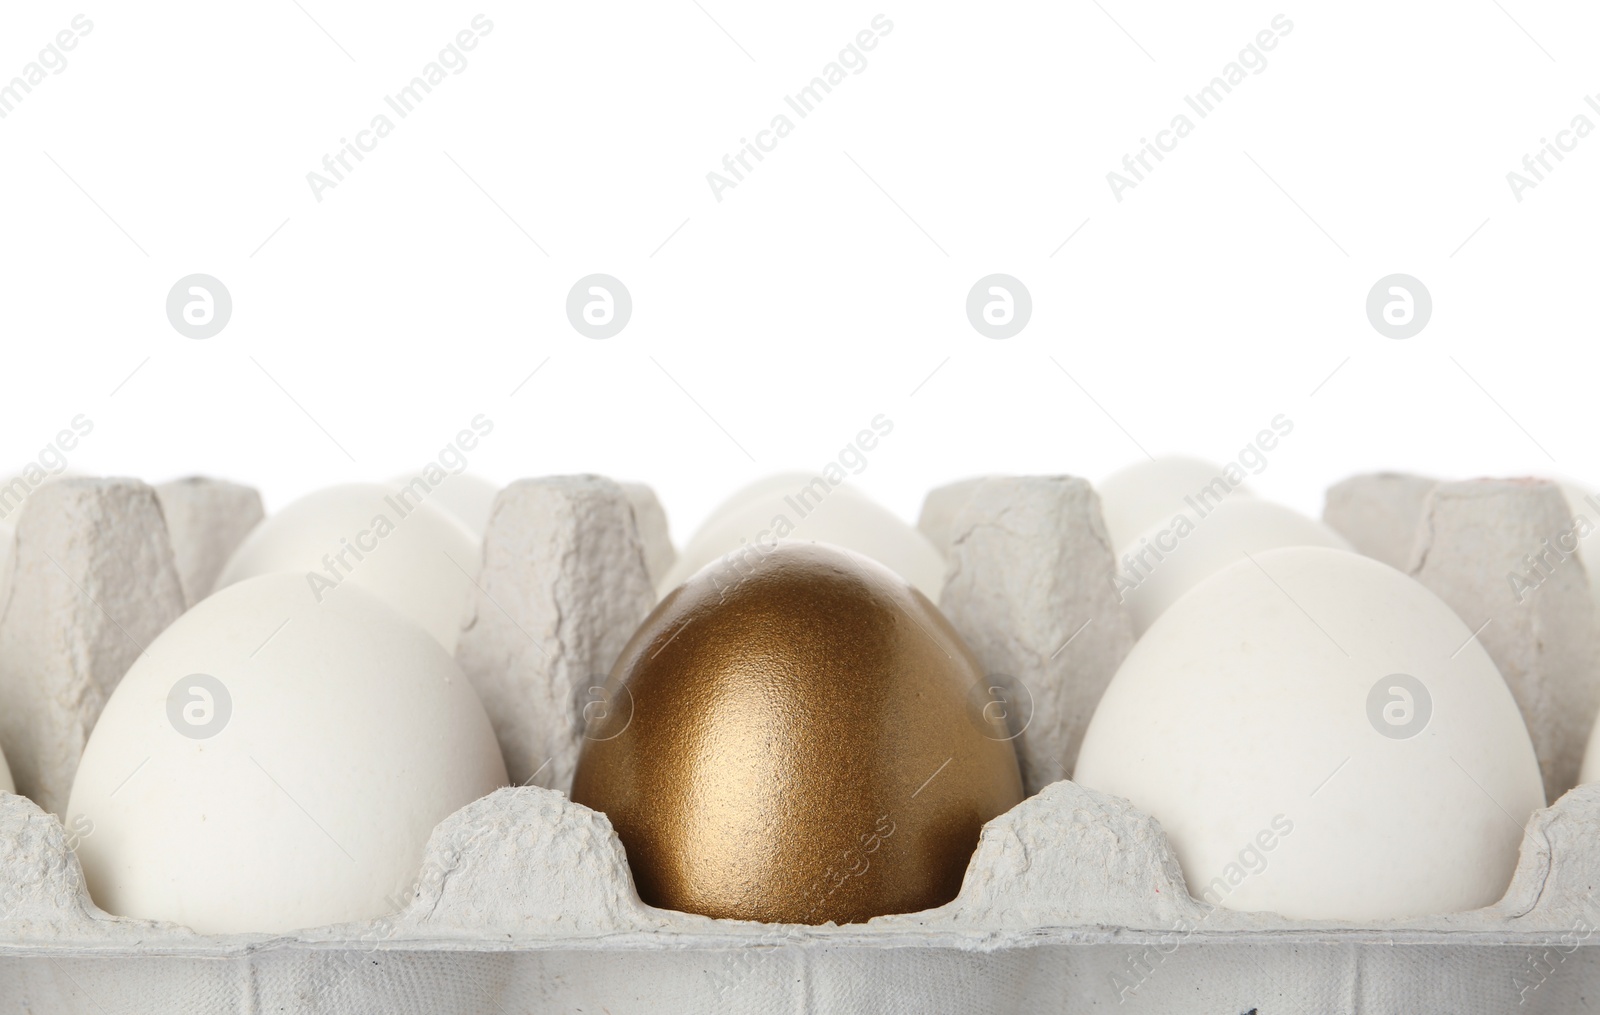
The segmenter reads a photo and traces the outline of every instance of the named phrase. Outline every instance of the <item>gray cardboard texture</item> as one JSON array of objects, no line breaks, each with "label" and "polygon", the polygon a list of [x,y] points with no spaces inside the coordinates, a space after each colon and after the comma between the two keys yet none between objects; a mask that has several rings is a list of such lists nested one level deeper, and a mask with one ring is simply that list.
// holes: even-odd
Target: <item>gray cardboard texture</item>
[{"label": "gray cardboard texture", "polygon": [[[1579,1011],[1599,989],[1600,786],[1579,786],[1530,821],[1517,873],[1501,902],[1479,911],[1357,927],[1229,911],[1190,897],[1161,825],[1129,804],[1050,775],[1130,641],[1105,573],[1112,566],[1094,493],[1079,479],[993,480],[975,491],[959,522],[946,607],[979,653],[1035,687],[1030,798],[986,825],[960,895],[945,907],[840,928],[764,925],[659,911],[641,903],[610,821],[541,784],[505,788],[464,807],[435,828],[413,889],[391,918],[282,935],[202,936],[177,926],[106,916],[90,902],[63,824],[25,798],[0,793],[0,1007],[12,1011],[445,1013],[522,1012],[986,1012],[1533,1013]],[[562,715],[578,682],[607,665],[653,601],[636,515],[621,487],[593,476],[514,483],[498,500],[462,648],[504,740],[522,751],[521,769],[575,750],[577,731]],[[133,657],[87,622],[38,566],[44,544],[83,588],[125,607],[132,572],[163,590],[136,622],[146,638],[166,623],[182,598],[152,494],[139,484],[85,481],[30,526],[23,583],[49,599],[70,636],[41,639],[29,649],[36,672],[98,674]],[[1416,571],[1466,604],[1485,601],[1504,552],[1560,518],[1544,494],[1489,487],[1440,496]],[[1514,635],[1509,655],[1552,682],[1571,656],[1533,653]],[[1581,631],[1566,593],[1554,597],[1546,633]]]}]

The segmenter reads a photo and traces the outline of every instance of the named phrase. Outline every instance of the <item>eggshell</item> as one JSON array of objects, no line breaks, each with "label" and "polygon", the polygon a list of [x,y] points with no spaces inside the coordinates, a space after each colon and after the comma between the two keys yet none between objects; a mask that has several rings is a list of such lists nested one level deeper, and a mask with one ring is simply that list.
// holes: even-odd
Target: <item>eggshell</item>
[{"label": "eggshell", "polygon": [[[753,501],[769,498],[774,494],[783,494],[803,488],[816,477],[811,474],[796,471],[773,474],[753,481],[740,488],[717,505],[701,522],[702,530],[718,519],[745,506]],[[854,491],[849,487],[839,487],[835,492]]]},{"label": "eggshell", "polygon": [[1202,517],[1188,516],[1192,527],[1185,533],[1167,523],[1158,524],[1118,550],[1118,587],[1134,620],[1135,634],[1141,634],[1170,606],[1205,578],[1249,554],[1280,547],[1304,545],[1350,550],[1347,540],[1322,524],[1277,503],[1249,498],[1233,498],[1220,502]]},{"label": "eggshell", "polygon": [[504,764],[484,709],[463,673],[429,634],[358,587],[341,588],[318,604],[299,576],[275,573],[235,583],[196,605],[154,640],[112,693],[83,753],[66,813],[93,828],[78,850],[91,896],[114,914],[174,921],[204,932],[279,931],[376,917],[399,908],[418,873],[426,839],[440,819],[506,783]]},{"label": "eggshell", "polygon": [[1187,498],[1201,499],[1203,493],[1209,500],[1201,504],[1205,507],[1230,493],[1248,497],[1248,488],[1230,485],[1222,467],[1202,460],[1173,456],[1142,462],[1115,472],[1095,486],[1101,501],[1104,522],[1113,548],[1135,541],[1146,530],[1170,523],[1179,513],[1193,516],[1195,512]]},{"label": "eggshell", "polygon": [[[699,526],[684,544],[682,556],[694,556],[709,559],[726,551],[718,525],[723,519],[753,503],[771,504],[780,503],[783,497],[805,488],[818,477],[811,474],[796,472],[786,472],[771,475],[754,481],[740,488],[717,505],[701,522]],[[832,489],[829,495],[838,494],[857,497],[863,496],[851,486],[843,485]]]},{"label": "eggshell", "polygon": [[815,477],[800,477],[800,484],[766,489],[708,523],[690,540],[657,589],[662,597],[706,566],[734,552],[756,554],[755,545],[782,538],[829,543],[861,553],[892,569],[936,603],[943,585],[945,562],[942,553],[919,531],[884,508],[848,487],[838,487],[802,502],[798,495],[808,481],[817,484],[812,490],[826,489],[826,481]]},{"label": "eggshell", "polygon": [[1272,549],[1220,570],[1172,606],[1136,645],[1109,685],[1085,735],[1074,778],[1084,786],[1126,798],[1158,819],[1169,836],[1194,896],[1232,909],[1275,912],[1297,918],[1367,921],[1469,910],[1491,904],[1502,895],[1516,866],[1524,823],[1544,804],[1539,770],[1527,731],[1506,683],[1467,627],[1436,595],[1395,569],[1362,556],[1318,547]]},{"label": "eggshell", "polygon": [[1592,728],[1587,744],[1578,780],[1580,784],[1594,782],[1600,779],[1600,748],[1596,748],[1600,737],[1600,722],[1596,722]]},{"label": "eggshell", "polygon": [[374,484],[351,484],[326,488],[302,497],[273,514],[253,530],[236,549],[217,578],[216,589],[265,573],[296,573],[325,600],[347,583],[362,587],[428,630],[449,652],[454,650],[480,559],[480,545],[465,524],[427,500],[403,499],[391,488]]},{"label": "eggshell", "polygon": [[641,899],[653,905],[716,917],[810,924],[859,922],[874,916],[940,906],[956,896],[985,822],[1020,802],[1023,788],[1010,728],[985,695],[988,683],[970,651],[934,605],[882,565],[836,546],[786,541],[753,562],[738,581],[704,570],[664,599],[631,637],[591,713],[572,787],[571,799],[606,813],[625,847]]},{"label": "eggshell", "polygon": [[15,793],[15,785],[7,762],[6,761],[3,751],[0,751],[0,791],[11,793]]},{"label": "eggshell", "polygon": [[[427,502],[445,511],[462,523],[480,542],[487,527],[488,520],[500,487],[478,476],[468,473],[447,474],[444,480],[427,492]],[[394,477],[390,484],[401,489],[414,481],[416,475]]]}]

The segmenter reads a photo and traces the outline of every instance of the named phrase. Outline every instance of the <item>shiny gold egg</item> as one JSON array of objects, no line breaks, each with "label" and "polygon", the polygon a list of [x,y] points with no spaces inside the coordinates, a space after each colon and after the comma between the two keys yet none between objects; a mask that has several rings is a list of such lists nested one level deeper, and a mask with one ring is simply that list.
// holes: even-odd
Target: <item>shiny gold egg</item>
[{"label": "shiny gold egg", "polygon": [[570,797],[607,815],[624,844],[640,897],[654,906],[716,917],[805,924],[847,923],[938,906],[955,898],[984,823],[1018,803],[1023,795],[1017,758],[1006,727],[969,703],[984,682],[977,662],[937,607],[898,576],[863,556],[826,544],[781,541],[711,565],[667,596],[634,634],[606,683],[604,716],[591,717]]}]

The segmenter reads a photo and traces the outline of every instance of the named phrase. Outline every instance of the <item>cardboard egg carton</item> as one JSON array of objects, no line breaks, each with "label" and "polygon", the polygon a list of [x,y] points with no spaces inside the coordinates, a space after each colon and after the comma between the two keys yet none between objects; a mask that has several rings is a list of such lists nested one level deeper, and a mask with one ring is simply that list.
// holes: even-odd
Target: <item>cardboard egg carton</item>
[{"label": "cardboard egg carton", "polygon": [[1463,484],[1361,476],[1331,490],[1326,520],[1364,551],[1391,556],[1460,611],[1501,667],[1526,713],[1548,786],[1565,795],[1530,821],[1518,869],[1502,901],[1481,911],[1357,926],[1235,912],[1192,898],[1161,825],[1127,803],[1065,781],[1096,700],[1132,643],[1131,626],[1106,579],[1114,564],[1093,489],[1075,477],[997,478],[936,491],[925,528],[950,554],[942,606],[1011,701],[1032,701],[1017,745],[1031,796],[985,826],[958,898],[941,908],[843,927],[759,925],[658,910],[639,901],[620,842],[605,817],[564,796],[582,739],[584,697],[653,604],[651,573],[671,551],[650,492],[591,476],[523,480],[502,491],[487,530],[483,569],[465,619],[457,657],[484,697],[515,783],[458,811],[435,828],[413,888],[387,918],[285,934],[202,935],[176,925],[109,916],[91,903],[72,847],[91,830],[39,807],[63,807],[76,754],[119,673],[189,600],[183,589],[236,543],[254,498],[201,480],[158,492],[129,480],[71,480],[36,492],[19,523],[15,576],[0,618],[0,734],[26,797],[0,794],[0,1009],[33,1012],[327,1012],[348,1013],[709,1012],[1569,1012],[1599,990],[1600,785],[1571,789],[1595,703],[1595,611],[1580,563],[1566,560],[1541,581],[1536,599],[1507,606],[1506,571],[1572,518],[1549,483],[1489,481]]}]

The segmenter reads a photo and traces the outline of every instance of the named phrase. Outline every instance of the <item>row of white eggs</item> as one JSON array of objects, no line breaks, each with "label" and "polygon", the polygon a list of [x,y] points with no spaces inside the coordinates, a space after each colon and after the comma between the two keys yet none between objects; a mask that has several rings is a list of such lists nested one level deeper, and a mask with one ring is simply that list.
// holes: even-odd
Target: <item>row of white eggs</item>
[{"label": "row of white eggs", "polygon": [[[1297,917],[1366,920],[1470,909],[1494,901],[1508,882],[1527,817],[1544,803],[1532,745],[1505,682],[1461,620],[1425,587],[1385,565],[1356,555],[1328,528],[1238,489],[1202,504],[1191,499],[1223,473],[1202,463],[1168,459],[1128,469],[1098,486],[1140,639],[1107,690],[1083,740],[1074,779],[1128,799],[1163,822],[1195,895],[1221,880],[1224,905]],[[382,486],[338,487],[310,495],[272,515],[240,545],[209,596],[173,624],[132,667],[105,707],[79,768],[67,814],[89,816],[94,829],[77,850],[96,901],[111,913],[172,920],[206,931],[280,930],[384,915],[403,895],[435,823],[507,781],[485,711],[451,656],[494,488],[459,476],[455,513]],[[812,477],[778,476],[740,491],[708,518],[662,583],[662,592],[742,544],[776,538],[830,541],[880,560],[935,602],[944,576],[943,552],[915,529],[848,488],[800,494]],[[1367,719],[1378,677],[1409,673],[1427,685],[1433,716],[1419,737],[1385,739]],[[213,740],[204,731],[227,722],[230,737]],[[305,576],[324,574],[331,596]]]}]

